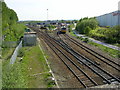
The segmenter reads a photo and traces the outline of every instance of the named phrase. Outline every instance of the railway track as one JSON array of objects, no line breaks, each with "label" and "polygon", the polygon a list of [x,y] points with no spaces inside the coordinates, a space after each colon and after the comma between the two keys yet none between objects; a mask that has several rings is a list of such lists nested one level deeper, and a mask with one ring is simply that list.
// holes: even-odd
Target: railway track
[{"label": "railway track", "polygon": [[[114,76],[110,73],[106,71],[100,67],[92,61],[82,55],[81,56],[78,52],[74,51],[74,49],[68,45],[68,44],[61,40],[62,41],[59,41],[51,37],[47,34],[46,33],[33,29],[38,33],[39,37],[39,38],[43,38],[44,40],[48,45],[61,60],[72,73],[84,88],[100,85],[100,83],[96,82],[98,81],[94,79],[94,77],[89,76],[88,72],[88,70],[90,74],[91,70],[94,75],[95,76],[101,78],[103,82],[102,84],[108,83],[109,84],[113,82],[111,80],[115,79],[113,80],[119,82],[120,82],[120,80],[116,77]],[[87,71],[80,67],[83,67],[84,65],[86,69],[87,67]]]},{"label": "railway track", "polygon": [[[47,41],[51,41],[53,40],[48,40],[46,37],[45,41],[49,46],[56,54],[68,68],[73,74],[76,78],[83,86],[85,88],[93,86],[97,86],[98,84],[90,77],[75,63],[72,61],[74,60],[72,60],[67,56],[67,52],[65,52],[64,49],[63,51],[61,47],[60,47],[56,44],[54,43],[53,45],[53,42],[49,42]],[[56,51],[55,49],[56,49],[58,50]],[[52,47],[56,47],[54,48]]]},{"label": "railway track", "polygon": [[[106,79],[109,84],[111,81],[110,80],[116,79],[116,81],[118,81],[118,82],[120,81],[119,79],[113,76],[113,75],[107,72],[108,72],[101,68],[101,67],[100,67],[92,61],[75,51],[66,43],[64,41],[61,41],[64,42],[66,46],[66,49],[69,46],[71,51],[72,50],[75,54],[71,54],[76,57],[80,61],[79,58],[83,57],[82,58],[84,58],[86,60],[87,60],[86,63],[83,62],[80,62],[80,63],[84,63],[84,66],[85,64],[88,64],[88,67],[90,68],[89,65],[93,64],[95,67],[92,66],[95,70],[99,71],[99,73],[97,73],[95,72],[96,74],[99,74],[100,73],[103,74],[104,77],[104,81]],[[92,68],[91,69],[93,72],[94,70],[92,70]],[[77,55],[75,56],[75,54]],[[81,56],[81,57],[78,56]],[[97,68],[96,68],[97,67]],[[101,76],[101,75],[100,76]]]},{"label": "railway track", "polygon": [[103,62],[101,63],[104,63],[108,65],[113,68],[119,72],[120,72],[120,64],[114,61],[109,59],[98,53],[87,47],[79,42],[75,40],[69,36],[68,35],[64,35],[67,40],[68,38],[68,40],[76,45],[84,50],[88,53],[95,57],[96,58],[95,60],[97,61],[96,59],[99,59],[101,61]]}]

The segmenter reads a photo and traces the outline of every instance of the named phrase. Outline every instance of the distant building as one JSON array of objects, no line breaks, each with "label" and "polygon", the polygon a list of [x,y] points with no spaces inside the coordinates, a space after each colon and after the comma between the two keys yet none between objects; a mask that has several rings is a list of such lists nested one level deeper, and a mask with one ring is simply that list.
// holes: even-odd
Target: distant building
[{"label": "distant building", "polygon": [[54,25],[58,23],[58,21],[46,21],[42,22],[36,24],[38,25],[46,25],[50,24]]},{"label": "distant building", "polygon": [[112,27],[116,25],[120,25],[120,10],[116,11],[106,14],[96,17],[96,18],[98,21],[100,26],[108,26]]}]

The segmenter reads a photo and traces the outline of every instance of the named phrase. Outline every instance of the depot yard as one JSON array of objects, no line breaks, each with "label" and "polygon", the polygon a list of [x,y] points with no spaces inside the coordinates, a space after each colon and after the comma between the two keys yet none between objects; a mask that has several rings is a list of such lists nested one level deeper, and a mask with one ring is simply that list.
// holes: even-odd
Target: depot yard
[{"label": "depot yard", "polygon": [[[84,49],[86,45],[87,47],[84,51],[83,47],[81,47],[81,49],[77,45],[73,45],[73,44],[74,43],[69,40],[68,42],[68,37],[64,37],[66,36],[64,35],[56,35],[55,31],[51,32],[45,31],[47,30],[42,30],[37,27],[29,27],[32,29],[37,32],[39,39],[45,44],[41,45],[45,48],[44,49],[51,59],[49,59],[50,63],[50,65],[55,75],[60,88],[73,88],[73,87],[77,88],[81,88],[92,87],[102,85],[109,83],[119,82],[119,63],[118,59],[107,57],[109,56],[98,49],[98,48],[90,46],[78,40],[77,41],[82,45],[83,43]],[[88,48],[92,49],[96,52],[94,56],[94,54],[90,55],[90,52],[93,53],[93,52],[87,50],[86,52],[86,49]],[[85,59],[79,59],[82,58],[78,55],[82,54],[81,56]],[[99,53],[98,56],[96,56],[97,52]],[[79,71],[75,68],[77,67],[80,71]],[[69,38],[73,39],[72,38],[70,35]],[[79,60],[81,61],[80,62],[76,62]],[[71,57],[70,53],[71,54],[73,55]],[[89,71],[92,70],[93,72]],[[102,57],[99,56],[103,55],[102,56]],[[74,51],[74,54],[71,53],[73,53]],[[104,59],[107,58],[109,59]],[[64,47],[64,51],[63,49]],[[115,64],[115,68],[114,66]],[[113,71],[114,69],[114,73]],[[79,72],[81,71],[81,73]],[[86,77],[87,75],[87,79]],[[75,54],[76,53],[78,54]],[[77,60],[76,59],[77,57]],[[81,70],[80,69],[81,67]],[[83,74],[85,75],[82,75]]]}]

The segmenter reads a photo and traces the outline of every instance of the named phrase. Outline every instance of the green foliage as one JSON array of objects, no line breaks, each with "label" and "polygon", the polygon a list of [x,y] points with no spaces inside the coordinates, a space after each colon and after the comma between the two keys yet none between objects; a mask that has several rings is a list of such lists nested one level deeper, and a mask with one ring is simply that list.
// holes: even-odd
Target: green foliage
[{"label": "green foliage", "polygon": [[120,45],[120,26],[115,26],[113,27],[108,29],[107,32],[106,34],[105,32],[106,38],[106,42],[111,43],[119,43]]},{"label": "green foliage", "polygon": [[120,58],[120,51],[109,48],[100,44],[98,44],[93,42],[89,42],[89,44],[93,45],[99,48],[103,51],[107,53],[111,56],[115,58]]},{"label": "green foliage", "polygon": [[76,36],[72,30],[70,33],[71,35],[76,37]]},{"label": "green foliage", "polygon": [[18,53],[18,57],[23,57],[25,53],[23,48],[21,48]]},{"label": "green foliage", "polygon": [[106,28],[100,27],[98,27],[98,23],[96,19],[94,18],[89,18],[85,17],[87,18],[80,19],[78,23],[77,24],[76,29],[79,33],[88,35],[89,36],[98,40],[99,40],[109,43],[118,43],[119,45],[120,42],[120,38],[119,40],[120,36],[120,25],[112,27],[108,26],[104,27]]},{"label": "green foliage", "polygon": [[110,28],[110,26],[106,26],[106,28]]},{"label": "green foliage", "polygon": [[70,24],[68,27],[69,32],[71,32],[73,27],[74,27],[74,24]]},{"label": "green foliage", "polygon": [[[23,58],[21,61],[20,57],[17,57],[17,58],[16,62],[12,65],[9,64],[10,60],[3,61],[2,66],[3,67],[2,70],[2,78],[3,88],[38,88],[42,87],[40,88],[45,88],[54,86],[54,82],[51,79],[52,76],[50,72],[49,74],[49,69],[46,63],[46,61],[41,50],[40,50],[39,46],[35,46],[31,47],[22,47],[22,50],[21,48],[20,52]],[[34,52],[34,56],[33,54]]]},{"label": "green foliage", "polygon": [[92,29],[88,26],[87,26],[84,31],[85,34],[86,32],[87,36]]},{"label": "green foliage", "polygon": [[[98,23],[97,20],[95,18],[84,18],[79,20],[79,22],[77,23],[76,30],[79,31],[79,33],[81,33],[81,34],[86,34],[85,29],[87,28],[88,31],[88,28],[95,29],[98,26]],[[89,32],[87,32],[88,34]],[[90,29],[89,29],[90,30]]]},{"label": "green foliage", "polygon": [[2,35],[4,36],[4,40],[7,41],[15,41],[19,40],[19,38],[23,35],[25,26],[22,24],[20,24],[16,21],[18,21],[18,19],[17,15],[15,11],[11,9],[9,9],[5,3],[6,2],[2,2]]},{"label": "green foliage", "polygon": [[115,27],[105,28],[100,27],[95,29],[96,30],[92,30],[89,32],[89,36],[98,40],[101,40],[108,43],[116,43],[120,44],[120,26],[113,26]]},{"label": "green foliage", "polygon": [[26,88],[27,84],[26,80],[25,82],[25,77],[26,77],[23,72],[24,69],[20,63],[16,63],[13,65],[9,65],[9,60],[4,62],[3,61],[3,65],[2,68],[3,66],[2,71],[2,87],[5,88],[22,88],[20,87],[25,88]]},{"label": "green foliage", "polygon": [[51,30],[57,27],[53,25],[48,25],[49,30]]},{"label": "green foliage", "polygon": [[83,42],[88,43],[89,39],[88,38],[84,38],[83,41]]}]

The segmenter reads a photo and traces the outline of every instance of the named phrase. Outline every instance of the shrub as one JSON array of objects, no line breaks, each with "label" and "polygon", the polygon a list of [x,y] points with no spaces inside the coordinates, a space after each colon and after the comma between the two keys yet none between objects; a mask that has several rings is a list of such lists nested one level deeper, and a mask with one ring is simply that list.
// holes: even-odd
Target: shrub
[{"label": "shrub", "polygon": [[88,35],[89,33],[92,29],[88,26],[87,26],[84,31],[84,33]]},{"label": "shrub", "polygon": [[[98,23],[96,19],[94,18],[84,18],[86,19],[81,19],[78,23],[76,27],[76,30],[80,32],[78,33],[85,34],[86,34],[85,29],[87,28],[88,30],[88,28],[95,29],[98,25]],[[89,30],[90,30],[91,29],[89,29]]]},{"label": "shrub", "polygon": [[110,28],[110,26],[106,26],[106,28]]},{"label": "shrub", "polygon": [[115,26],[113,27],[108,29],[106,33],[105,34],[107,39],[106,40],[107,43],[120,43],[120,26]]},{"label": "shrub", "polygon": [[83,42],[88,43],[89,39],[87,38],[86,37],[83,41]]}]

